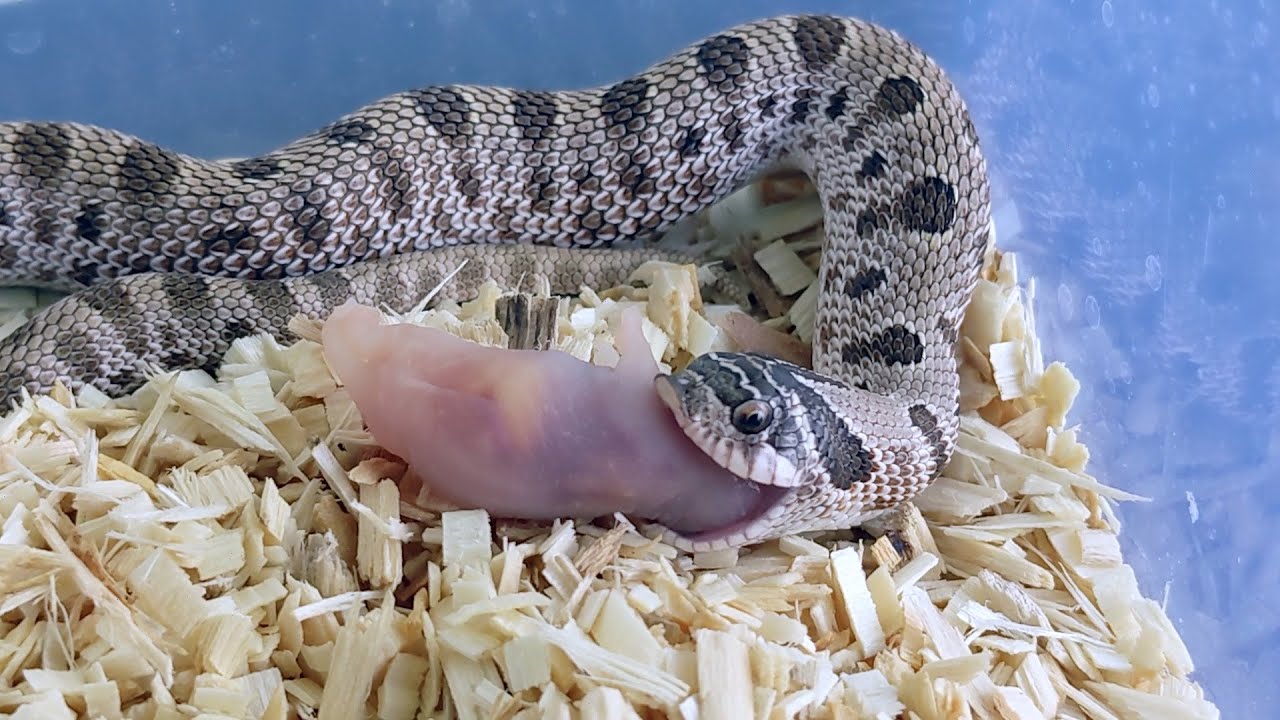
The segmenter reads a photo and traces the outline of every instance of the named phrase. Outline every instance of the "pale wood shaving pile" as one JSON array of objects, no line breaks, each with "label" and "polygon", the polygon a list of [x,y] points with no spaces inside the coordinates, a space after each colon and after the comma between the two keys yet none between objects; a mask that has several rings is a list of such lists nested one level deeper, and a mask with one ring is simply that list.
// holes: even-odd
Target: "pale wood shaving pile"
[{"label": "pale wood shaving pile", "polygon": [[[688,555],[643,537],[621,516],[611,530],[584,522],[498,524],[484,512],[402,503],[398,489],[410,471],[372,444],[349,397],[324,362],[315,325],[298,323],[303,340],[286,347],[264,338],[241,339],[227,356],[217,381],[200,371],[158,375],[132,396],[115,402],[91,391],[34,397],[0,420],[0,712],[15,718],[686,718],[1002,718],[1218,718],[1190,675],[1194,664],[1160,603],[1144,597],[1120,551],[1113,501],[1136,500],[1087,474],[1088,452],[1065,421],[1079,386],[1065,366],[1043,362],[1033,323],[1034,282],[1020,288],[1014,255],[992,251],[962,332],[964,421],[957,456],[941,479],[893,520],[891,532],[873,542],[850,531],[788,538],[739,551]],[[777,327],[807,342],[813,314],[820,212],[813,197],[777,178],[738,193],[681,233],[751,239],[733,258],[755,257],[745,271]],[[621,308],[641,304],[655,357],[671,368],[708,349],[735,346],[722,321],[733,308],[702,302],[694,268],[655,263],[643,269],[644,288],[589,289],[562,304],[559,349],[607,365],[616,357],[611,338]],[[476,300],[401,317],[493,345],[506,342],[493,311],[501,290],[490,285]]]}]

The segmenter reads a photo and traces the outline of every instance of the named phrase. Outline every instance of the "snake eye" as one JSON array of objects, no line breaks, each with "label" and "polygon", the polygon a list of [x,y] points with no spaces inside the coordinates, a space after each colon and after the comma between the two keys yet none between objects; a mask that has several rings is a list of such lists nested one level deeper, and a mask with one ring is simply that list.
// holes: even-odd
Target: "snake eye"
[{"label": "snake eye", "polygon": [[761,400],[748,400],[735,407],[732,416],[732,422],[735,428],[746,434],[756,434],[767,428],[772,419],[772,408],[770,404]]}]

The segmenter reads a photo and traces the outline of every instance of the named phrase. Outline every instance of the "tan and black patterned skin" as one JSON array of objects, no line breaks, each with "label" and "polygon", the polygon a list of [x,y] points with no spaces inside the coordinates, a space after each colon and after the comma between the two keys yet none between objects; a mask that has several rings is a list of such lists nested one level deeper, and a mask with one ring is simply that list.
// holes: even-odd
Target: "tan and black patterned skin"
[{"label": "tan and black patterned skin", "polygon": [[[989,192],[984,159],[965,105],[942,70],[913,45],[888,30],[858,20],[823,16],[784,16],[746,23],[705,39],[632,77],[592,90],[552,92],[455,85],[390,95],[272,153],[228,164],[185,156],[117,132],[79,124],[23,122],[0,123],[0,282],[85,289],[48,308],[0,344],[0,392],[6,405],[59,379],[120,395],[138,386],[145,368],[210,367],[240,335],[265,331],[289,340],[285,324],[298,311],[320,319],[347,298],[404,307],[466,257],[469,267],[451,287],[465,294],[487,275],[515,279],[537,262],[567,289],[619,278],[645,255],[612,247],[621,240],[649,241],[781,161],[807,171],[823,200],[827,241],[822,262],[812,372],[753,355],[706,356],[671,380],[664,393],[686,431],[726,465],[781,495],[761,517],[729,532],[698,538],[667,533],[668,539],[690,548],[723,547],[805,530],[851,526],[913,496],[934,478],[951,456],[958,423],[957,334],[989,237]],[[767,425],[736,423],[746,401],[769,404]]]}]

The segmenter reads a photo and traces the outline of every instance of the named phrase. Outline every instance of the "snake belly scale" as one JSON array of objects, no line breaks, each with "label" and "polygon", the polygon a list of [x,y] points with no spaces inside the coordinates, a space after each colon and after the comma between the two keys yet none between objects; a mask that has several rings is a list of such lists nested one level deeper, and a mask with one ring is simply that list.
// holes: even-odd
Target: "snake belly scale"
[{"label": "snake belly scale", "polygon": [[[564,290],[620,278],[646,255],[642,245],[780,162],[807,172],[822,199],[825,232],[811,371],[753,354],[711,354],[657,385],[686,434],[727,469],[759,486],[767,504],[736,526],[685,537],[666,529],[666,540],[690,549],[724,548],[796,532],[853,526],[908,500],[931,482],[951,457],[958,428],[957,336],[988,243],[990,219],[987,169],[965,104],[938,64],[893,31],[854,19],[806,15],[753,20],[704,39],[631,77],[597,89],[553,92],[459,85],[430,87],[389,95],[273,152],[232,163],[193,158],[115,131],[75,123],[0,123],[0,282],[79,290],[40,312],[0,343],[0,391],[6,406],[61,379],[74,389],[86,384],[119,396],[143,383],[147,368],[213,367],[235,338],[264,331],[289,341],[288,319],[298,312],[320,319],[349,299],[404,309],[466,257],[472,262],[452,286],[463,294],[483,280],[540,271]],[[625,240],[641,242],[639,251],[614,247]]]}]

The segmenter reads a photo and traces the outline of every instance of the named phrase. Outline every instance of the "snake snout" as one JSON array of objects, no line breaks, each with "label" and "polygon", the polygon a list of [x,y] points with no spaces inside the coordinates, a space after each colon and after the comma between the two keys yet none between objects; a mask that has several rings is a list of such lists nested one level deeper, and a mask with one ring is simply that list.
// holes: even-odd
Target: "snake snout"
[{"label": "snake snout", "polygon": [[658,396],[671,411],[680,428],[691,441],[719,465],[741,479],[762,485],[786,488],[799,486],[802,481],[794,463],[775,447],[770,427],[755,427],[764,420],[771,420],[771,407],[767,402],[757,399],[746,400],[731,407],[721,400],[705,376],[686,371],[675,375],[663,375],[654,379]]}]

